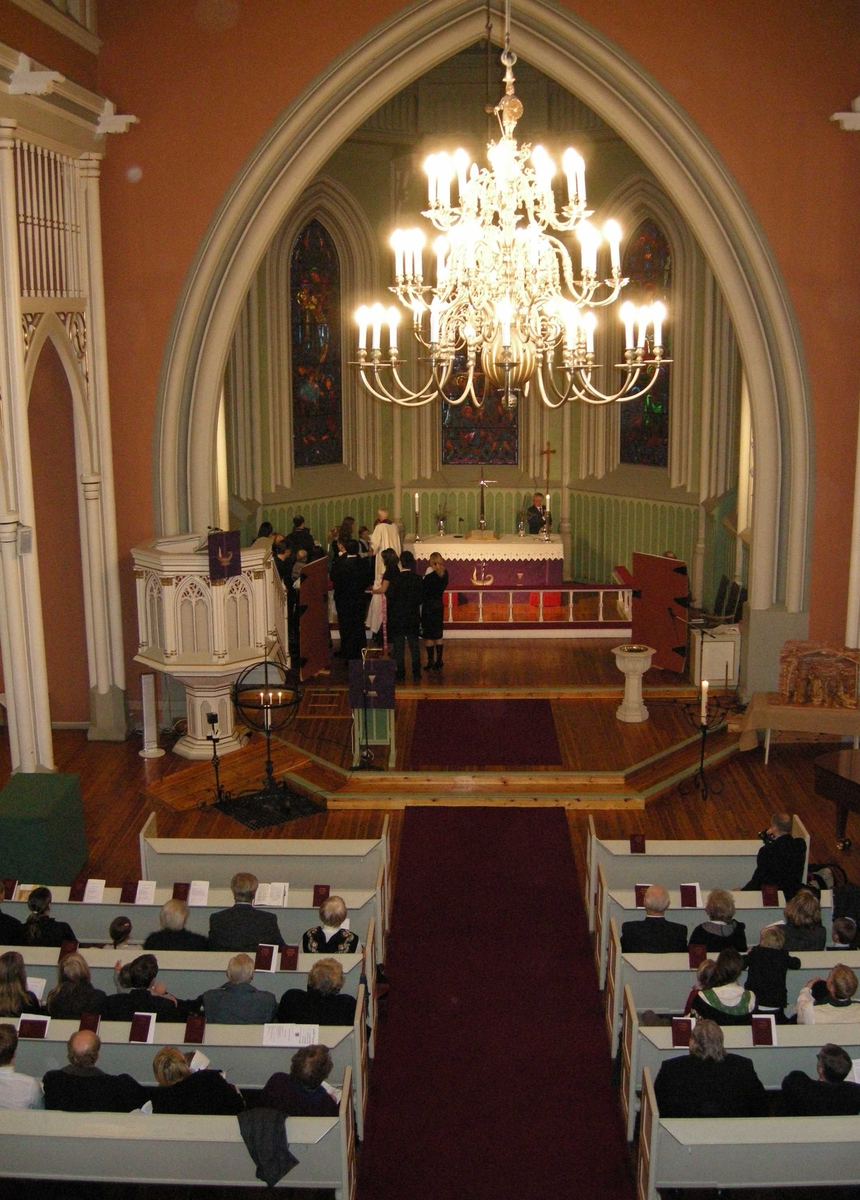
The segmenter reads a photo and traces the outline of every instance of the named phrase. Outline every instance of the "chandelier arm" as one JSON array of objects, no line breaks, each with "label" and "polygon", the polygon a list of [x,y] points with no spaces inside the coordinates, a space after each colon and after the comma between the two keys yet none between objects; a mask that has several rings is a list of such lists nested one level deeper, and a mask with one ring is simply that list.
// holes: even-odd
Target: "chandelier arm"
[{"label": "chandelier arm", "polygon": [[[636,385],[645,368],[644,363],[633,371],[620,389],[612,394],[603,393],[590,382],[591,370],[583,367],[575,368],[571,376],[571,384],[574,394],[583,401],[594,404],[601,404],[631,400],[647,395],[655,386],[659,373],[659,365],[649,381],[635,392],[631,391]],[[581,387],[576,381],[577,374],[581,382]]]},{"label": "chandelier arm", "polygon": [[435,392],[425,394],[430,384],[425,384],[421,391],[411,392],[404,388],[404,397],[399,397],[389,392],[380,379],[378,370],[374,370],[374,377],[382,390],[377,390],[368,380],[365,366],[361,365],[359,373],[360,380],[367,391],[375,398],[388,403],[396,403],[405,406],[420,406],[435,398]]},{"label": "chandelier arm", "polygon": [[555,409],[559,408],[570,398],[570,386],[563,395],[556,388],[551,376],[550,381],[553,392],[561,398],[556,402],[552,401],[547,393],[545,385],[543,365],[541,363],[535,373],[541,398],[545,406],[551,409]]}]

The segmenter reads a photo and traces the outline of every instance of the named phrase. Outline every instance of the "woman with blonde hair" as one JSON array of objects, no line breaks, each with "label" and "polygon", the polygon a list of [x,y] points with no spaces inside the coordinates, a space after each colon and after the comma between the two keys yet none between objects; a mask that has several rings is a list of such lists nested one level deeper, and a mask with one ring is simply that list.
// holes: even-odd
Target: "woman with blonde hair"
[{"label": "woman with blonde hair", "polygon": [[153,1112],[189,1115],[235,1115],[243,1111],[245,1106],[241,1093],[225,1079],[220,1070],[193,1070],[188,1058],[177,1047],[167,1046],[158,1051],[153,1061],[153,1072],[159,1087],[152,1097]]},{"label": "woman with blonde hair", "polygon": [[421,613],[422,635],[427,653],[427,663],[424,670],[442,670],[444,609],[444,593],[448,585],[449,576],[442,557],[437,551],[430,554],[429,563],[423,582],[422,609]]},{"label": "woman with blonde hair", "polygon": [[22,955],[15,951],[8,951],[0,957],[0,1017],[16,1017],[22,1014],[36,1014],[40,1012],[40,1004],[34,993],[27,988],[26,972]]},{"label": "woman with blonde hair", "polygon": [[719,953],[723,948],[731,947],[745,953],[747,946],[744,923],[735,919],[735,901],[730,892],[722,889],[714,889],[709,893],[705,906],[708,919],[696,927],[690,936],[689,944],[704,945],[707,953]]},{"label": "woman with blonde hair", "polygon": [[85,1013],[101,1013],[107,993],[92,986],[90,969],[84,957],[78,953],[65,955],[57,967],[58,983],[47,996],[45,1009],[53,1017],[60,1019],[79,1019]]}]

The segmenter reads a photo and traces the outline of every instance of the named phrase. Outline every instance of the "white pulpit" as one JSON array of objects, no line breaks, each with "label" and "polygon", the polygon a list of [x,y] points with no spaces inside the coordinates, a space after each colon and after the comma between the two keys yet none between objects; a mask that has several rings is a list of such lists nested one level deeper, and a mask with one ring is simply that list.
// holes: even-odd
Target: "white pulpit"
[{"label": "white pulpit", "polygon": [[206,535],[188,534],[150,540],[132,549],[136,585],[139,633],[138,662],[176,678],[185,687],[187,731],[173,749],[185,758],[204,759],[213,753],[207,714],[217,714],[219,756],[242,747],[248,734],[235,726],[231,690],[237,678],[248,666],[274,655],[277,646],[286,648],[283,587],[274,566],[270,546],[241,549],[241,572],[227,579],[210,579]]}]

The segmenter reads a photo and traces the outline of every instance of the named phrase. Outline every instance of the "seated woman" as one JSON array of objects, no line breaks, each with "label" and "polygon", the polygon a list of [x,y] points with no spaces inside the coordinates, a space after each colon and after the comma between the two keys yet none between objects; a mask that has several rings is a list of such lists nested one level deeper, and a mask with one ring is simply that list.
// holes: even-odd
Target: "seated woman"
[{"label": "seated woman", "polygon": [[785,934],[784,949],[790,953],[826,949],[827,932],[821,921],[821,910],[818,898],[811,892],[802,888],[788,901],[784,909],[785,925]]},{"label": "seated woman", "polygon": [[279,1023],[331,1025],[353,1025],[356,1002],[354,997],[340,994],[344,983],[344,973],[340,964],[335,958],[325,958],[316,962],[308,973],[306,990],[292,989],[285,992],[281,999],[274,1020]]},{"label": "seated woman", "polygon": [[661,1066],[654,1083],[656,1101],[661,1118],[682,1117],[757,1117],[766,1115],[767,1094],[749,1059],[739,1055],[726,1053],[722,1031],[713,1020],[699,1020],[694,1027],[690,1038],[689,1054],[666,1060]]},{"label": "seated woman", "polygon": [[754,993],[740,986],[736,981],[744,968],[744,960],[737,950],[729,948],[721,951],[716,961],[716,974],[711,986],[698,992],[690,1007],[691,1015],[716,1021],[720,1025],[749,1025],[756,1002]]},{"label": "seated woman", "polygon": [[80,1019],[83,1013],[101,1013],[107,993],[92,986],[90,968],[82,955],[75,953],[64,956],[57,968],[58,982],[46,998],[45,1009],[48,1014],[59,1019]]},{"label": "seated woman", "polygon": [[113,949],[130,944],[129,943],[132,932],[132,924],[130,918],[124,915],[121,915],[114,918],[111,922],[109,928],[109,935]]},{"label": "seated woman", "polygon": [[200,951],[209,949],[208,938],[204,935],[187,930],[185,927],[190,911],[186,901],[171,899],[162,906],[159,916],[160,930],[149,934],[144,943],[144,950],[178,951]]},{"label": "seated woman", "polygon": [[151,1098],[154,1113],[193,1115],[236,1115],[244,1110],[245,1104],[241,1093],[223,1077],[220,1071],[206,1069],[193,1072],[185,1055],[177,1047],[167,1046],[158,1051],[153,1061],[153,1072],[159,1087]]},{"label": "seated woman", "polygon": [[338,896],[330,896],[318,907],[321,925],[304,932],[302,943],[302,951],[306,953],[326,954],[339,953],[349,954],[359,952],[359,939],[356,934],[342,927],[347,918],[348,910],[342,898]]},{"label": "seated woman", "polygon": [[267,1082],[260,1098],[261,1106],[275,1109],[289,1116],[338,1116],[339,1103],[336,1093],[326,1087],[325,1082],[333,1067],[330,1053],[326,1045],[314,1045],[299,1049],[292,1058],[289,1075],[280,1071],[272,1075]]},{"label": "seated woman", "polygon": [[25,946],[60,947],[64,941],[77,941],[75,934],[68,923],[57,920],[50,916],[50,909],[52,901],[52,893],[48,887],[38,887],[31,892],[27,902],[30,913],[22,929],[21,944]]},{"label": "seated woman", "polygon": [[34,993],[28,990],[26,972],[22,955],[15,951],[8,951],[0,957],[0,1017],[17,1017],[23,1014],[39,1014],[40,1004]]},{"label": "seated woman", "polygon": [[735,903],[731,893],[722,889],[714,889],[708,895],[705,907],[709,919],[697,926],[690,935],[689,944],[704,945],[707,953],[718,954],[722,949],[731,947],[741,952],[748,950],[744,924],[734,918],[735,910]]}]

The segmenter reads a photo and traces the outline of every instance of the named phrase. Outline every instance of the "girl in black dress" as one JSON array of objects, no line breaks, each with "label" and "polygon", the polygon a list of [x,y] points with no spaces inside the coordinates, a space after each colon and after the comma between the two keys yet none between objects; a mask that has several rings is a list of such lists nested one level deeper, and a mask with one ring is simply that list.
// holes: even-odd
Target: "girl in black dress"
[{"label": "girl in black dress", "polygon": [[448,573],[442,556],[437,552],[432,552],[429,559],[429,565],[423,581],[422,614],[422,634],[427,652],[427,662],[425,670],[438,670],[443,668],[443,640],[444,594],[448,584]]}]

